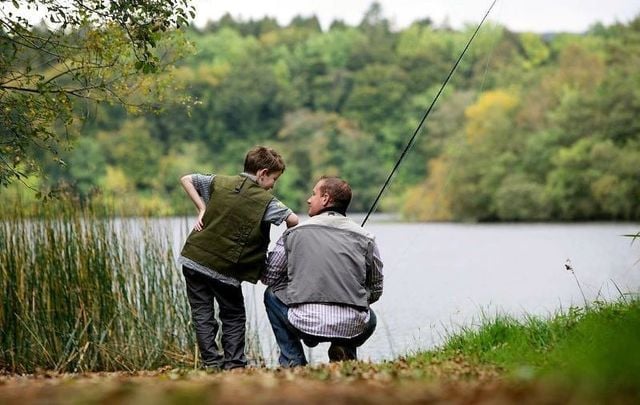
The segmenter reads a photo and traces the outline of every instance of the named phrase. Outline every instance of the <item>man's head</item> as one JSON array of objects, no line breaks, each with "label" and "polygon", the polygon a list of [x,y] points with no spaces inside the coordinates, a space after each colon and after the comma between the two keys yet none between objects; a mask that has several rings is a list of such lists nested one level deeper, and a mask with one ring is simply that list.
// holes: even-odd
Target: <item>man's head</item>
[{"label": "man's head", "polygon": [[337,212],[345,213],[350,203],[352,196],[351,188],[347,182],[337,177],[328,177],[322,176],[313,189],[311,197],[307,200],[309,216],[314,216],[321,212],[327,208],[334,208]]},{"label": "man's head", "polygon": [[283,172],[285,168],[285,165],[281,155],[271,148],[260,146],[256,146],[249,151],[245,157],[244,168],[245,172],[256,176],[256,180],[259,186],[268,190],[272,188],[278,178]]}]

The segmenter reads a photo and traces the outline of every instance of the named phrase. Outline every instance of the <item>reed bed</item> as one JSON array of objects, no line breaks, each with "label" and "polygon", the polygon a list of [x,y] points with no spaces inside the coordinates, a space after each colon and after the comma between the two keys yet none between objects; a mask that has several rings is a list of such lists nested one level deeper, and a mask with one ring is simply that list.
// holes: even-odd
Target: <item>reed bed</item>
[{"label": "reed bed", "polygon": [[197,366],[195,340],[190,322],[190,313],[181,274],[176,267],[168,234],[142,219],[115,218],[103,209],[81,208],[76,204],[55,200],[42,205],[35,216],[24,217],[19,208],[0,222],[0,290],[2,294],[2,307],[0,311],[0,368],[11,372],[27,373],[40,369],[70,372],[155,369],[164,366]]}]

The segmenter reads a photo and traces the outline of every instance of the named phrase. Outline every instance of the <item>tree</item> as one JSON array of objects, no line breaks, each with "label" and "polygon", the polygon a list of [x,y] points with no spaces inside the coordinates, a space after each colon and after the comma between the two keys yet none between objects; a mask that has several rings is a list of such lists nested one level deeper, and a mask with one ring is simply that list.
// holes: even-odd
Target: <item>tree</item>
[{"label": "tree", "polygon": [[[446,195],[430,200],[450,202],[450,211],[453,218],[472,220],[492,220],[497,218],[494,196],[506,176],[512,174],[518,162],[517,156],[524,139],[513,129],[513,118],[519,103],[517,95],[506,90],[494,90],[482,94],[475,103],[465,109],[465,124],[463,129],[448,141],[439,159],[444,159],[445,169],[430,174],[426,184],[445,190]],[[431,194],[438,196],[443,190],[432,190]],[[440,179],[444,173],[446,173],[446,179]]]},{"label": "tree", "polygon": [[397,152],[403,148],[406,135],[414,124],[407,127],[404,117],[405,107],[408,101],[407,97],[408,93],[407,76],[403,70],[393,65],[384,65],[378,64],[368,66],[355,74],[353,87],[344,105],[344,115],[358,123],[363,130],[374,135],[379,143],[379,155],[383,161],[391,161],[397,156]]},{"label": "tree", "polygon": [[451,203],[447,192],[448,180],[447,173],[450,169],[449,164],[446,160],[446,157],[442,156],[431,160],[429,163],[429,176],[423,183],[410,188],[407,193],[407,197],[402,208],[403,215],[409,219],[424,221],[445,221],[453,219],[451,211]]},{"label": "tree", "polygon": [[151,189],[158,174],[161,155],[161,144],[151,136],[147,123],[141,118],[126,122],[115,132],[102,132],[97,135],[103,153],[107,158],[107,163],[114,165],[118,164],[128,178],[135,185],[137,189],[143,191]]},{"label": "tree", "polygon": [[[386,173],[383,166],[370,163],[375,155],[376,143],[354,123],[334,113],[318,112],[311,112],[307,110],[299,110],[286,116],[278,136],[283,145],[283,149],[288,167],[285,176],[287,180],[279,186],[278,192],[285,196],[287,201],[298,201],[302,204],[295,208],[301,209],[308,195],[310,186],[322,175],[337,175],[346,179],[350,184],[354,193],[349,210],[360,212],[367,211],[374,199]],[[295,168],[289,173],[289,167]]]},{"label": "tree", "polygon": [[543,184],[535,182],[526,175],[522,173],[516,173],[505,176],[493,197],[497,215],[502,220],[510,221],[517,220],[545,220],[550,218],[550,205],[549,200],[545,192]]},{"label": "tree", "polygon": [[[0,132],[2,139],[0,146],[0,184],[5,186],[17,179],[21,180],[39,166],[34,157],[39,148],[51,153],[59,163],[63,163],[58,154],[59,148],[68,146],[80,101],[121,103],[132,106],[141,106],[144,94],[153,90],[144,74],[159,72],[177,54],[160,41],[175,29],[187,24],[187,19],[195,15],[189,0],[170,0],[166,1],[142,0],[133,2],[122,0],[75,0],[65,1],[43,0],[13,0],[13,6],[4,5],[0,16]],[[36,25],[25,16],[34,12],[43,15],[46,21]]]},{"label": "tree", "polygon": [[77,192],[82,198],[86,198],[96,188],[97,184],[106,173],[107,168],[105,158],[98,143],[89,138],[81,138],[73,152],[68,166],[70,175],[72,179]]},{"label": "tree", "polygon": [[[410,84],[416,88],[423,89],[440,84],[446,77],[459,54],[463,49],[468,37],[464,33],[452,32],[437,30],[429,26],[414,24],[399,34],[397,49],[399,64],[410,76]],[[469,64],[465,60],[459,68],[455,78],[455,82],[461,82],[465,75],[460,69]]]},{"label": "tree", "polygon": [[584,138],[569,147],[558,150],[553,159],[554,168],[548,175],[547,189],[560,219],[578,220],[608,218],[630,220],[637,219],[639,212],[636,203],[640,197],[640,184],[637,180],[637,169],[640,164],[640,154],[637,141],[631,142],[625,147],[617,147],[611,139],[600,141],[594,138]]}]

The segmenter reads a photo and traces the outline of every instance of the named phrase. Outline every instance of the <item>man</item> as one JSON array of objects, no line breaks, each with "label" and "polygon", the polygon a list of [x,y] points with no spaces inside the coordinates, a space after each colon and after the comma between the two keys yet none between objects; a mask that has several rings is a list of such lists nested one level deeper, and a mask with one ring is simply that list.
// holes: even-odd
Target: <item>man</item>
[{"label": "man", "polygon": [[369,306],[381,296],[383,283],[382,264],[374,236],[346,216],[346,211],[351,200],[352,193],[348,183],[336,177],[323,177],[316,184],[308,201],[310,219],[305,223],[287,230],[269,255],[265,272],[261,275],[261,281],[268,286],[264,298],[267,314],[280,349],[279,364],[284,367],[302,366],[307,364],[301,341],[311,347],[321,342],[332,342],[328,352],[330,361],[357,360],[357,346],[362,345],[372,334],[376,326],[376,316]]}]

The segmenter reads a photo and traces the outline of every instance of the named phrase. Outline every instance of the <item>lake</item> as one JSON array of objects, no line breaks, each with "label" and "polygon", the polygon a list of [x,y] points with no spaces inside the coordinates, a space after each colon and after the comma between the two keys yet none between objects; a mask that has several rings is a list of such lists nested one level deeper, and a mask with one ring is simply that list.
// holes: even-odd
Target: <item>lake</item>
[{"label": "lake", "polygon": [[[572,306],[585,306],[578,280],[587,301],[619,299],[621,293],[638,293],[640,286],[640,239],[633,244],[624,234],[634,234],[640,231],[640,223],[519,224],[400,223],[381,215],[369,219],[366,228],[376,235],[384,265],[384,294],[372,307],[378,316],[378,327],[372,338],[359,349],[359,359],[378,361],[431,348],[441,343],[446,336],[463,326],[475,326],[484,315],[490,317],[498,313],[522,317],[527,315],[548,316]],[[244,283],[243,287],[247,304],[249,327],[258,331],[263,354],[271,365],[277,360],[277,349],[262,303],[263,286]],[[186,229],[194,219],[158,220],[173,230],[174,249],[179,250],[184,240]],[[322,344],[308,351],[308,358],[312,363],[329,361],[326,352],[329,344]],[[272,226],[272,245],[286,228]],[[564,268],[567,259],[574,270],[575,276]],[[361,222],[362,216],[353,215],[354,220]]]}]

